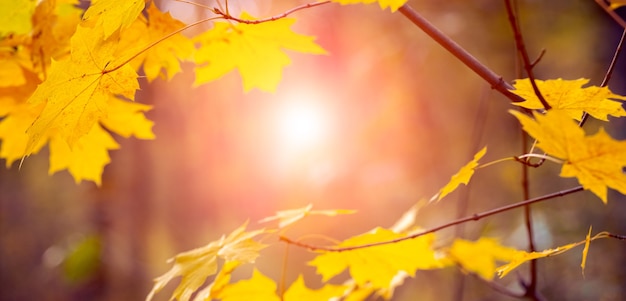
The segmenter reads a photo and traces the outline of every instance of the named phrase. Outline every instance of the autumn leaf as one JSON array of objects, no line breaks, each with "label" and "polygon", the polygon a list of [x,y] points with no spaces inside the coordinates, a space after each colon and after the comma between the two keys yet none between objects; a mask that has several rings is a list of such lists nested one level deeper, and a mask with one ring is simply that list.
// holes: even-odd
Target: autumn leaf
[{"label": "autumn leaf", "polygon": [[107,116],[107,105],[110,98],[120,95],[129,99],[134,99],[135,90],[139,88],[135,71],[129,65],[122,65],[119,69],[106,73],[102,72],[108,67],[115,67],[116,62],[113,56],[116,49],[118,39],[114,37],[103,41],[100,31],[79,26],[72,38],[72,51],[70,59],[58,62],[53,61],[48,78],[38,87],[28,101],[34,105],[45,104],[44,109],[27,131],[29,139],[25,154],[29,155],[37,143],[50,137],[51,132],[55,132],[55,136],[64,140],[71,149],[82,136],[87,134],[97,121]]},{"label": "autumn leaf", "polygon": [[12,1],[4,1],[0,2],[0,39],[10,34],[28,34],[32,28],[31,17],[38,2],[34,0],[14,0]]},{"label": "autumn leaf", "polygon": [[49,175],[61,170],[67,169],[74,178],[76,183],[86,180],[94,181],[98,186],[101,184],[101,178],[103,167],[111,161],[107,151],[120,148],[118,143],[99,125],[94,125],[89,132],[77,141],[71,150],[65,141],[57,137],[50,138],[50,160]]},{"label": "autumn leaf", "polygon": [[[248,91],[255,87],[265,91],[274,91],[282,78],[282,69],[292,62],[283,50],[288,49],[304,53],[319,54],[326,54],[325,50],[316,44],[313,37],[297,34],[290,29],[296,20],[291,18],[283,18],[278,20],[254,24],[238,23],[234,25],[226,22],[215,22],[213,28],[199,35],[194,40],[201,44],[195,55],[196,66],[196,85],[206,83],[217,79],[234,69],[238,69],[243,81],[244,90]],[[240,19],[253,20],[248,14],[243,13]]]},{"label": "autumn leaf", "polygon": [[[324,283],[348,268],[351,276],[359,286],[369,283],[376,289],[391,287],[393,279],[401,270],[412,276],[417,269],[430,269],[444,266],[431,247],[435,237],[433,233],[419,237],[399,242],[374,246],[339,252],[326,252],[319,255],[307,264],[316,267],[318,274],[322,275]],[[364,245],[383,241],[387,241],[405,237],[405,235],[381,228],[377,228],[367,233],[347,239],[336,247],[340,248]]]},{"label": "autumn leaf", "polygon": [[487,280],[492,280],[497,270],[496,262],[510,262],[519,256],[519,252],[524,252],[515,249],[503,246],[494,238],[481,237],[479,240],[474,242],[461,239],[455,239],[449,250],[450,257],[460,265],[464,271],[474,273]]},{"label": "autumn leaf", "polygon": [[242,280],[232,284],[226,285],[217,297],[223,301],[247,301],[251,300],[266,301],[280,301],[281,299],[277,296],[276,291],[277,286],[274,281],[261,273],[254,267],[252,278],[246,280]]},{"label": "autumn leaf", "polygon": [[430,201],[439,201],[447,195],[452,192],[461,184],[468,184],[473,174],[475,169],[478,165],[478,161],[485,155],[487,148],[485,147],[476,153],[472,161],[471,161],[461,168],[441,190],[430,199]]},{"label": "autumn leaf", "polygon": [[155,284],[145,300],[151,300],[155,294],[165,287],[166,283],[179,276],[183,277],[174,292],[170,300],[176,299],[179,301],[188,301],[194,292],[196,292],[204,283],[206,278],[217,273],[218,265],[218,257],[223,259],[227,262],[236,261],[242,263],[252,263],[259,255],[259,251],[266,246],[251,239],[267,231],[264,230],[246,231],[247,222],[226,236],[222,236],[219,240],[214,241],[203,247],[181,253],[168,261],[174,261],[174,266],[166,273],[155,279]]},{"label": "autumn leaf", "polygon": [[226,261],[223,265],[219,272],[212,283],[199,291],[193,299],[193,301],[198,301],[211,300],[215,298],[221,294],[223,289],[229,284],[231,277],[232,272],[242,264],[238,261]]},{"label": "autumn leaf", "polygon": [[306,286],[302,275],[299,275],[297,279],[287,290],[283,296],[285,301],[309,301],[328,300],[342,296],[349,286],[343,285],[338,285],[326,284],[321,288],[317,290],[314,290],[307,287]]},{"label": "autumn leaf", "polygon": [[[168,35],[186,26],[185,24],[175,19],[168,13],[161,12],[153,3],[147,8],[147,19],[142,16],[136,19],[134,23],[121,33],[120,50],[129,49],[127,52],[134,54],[141,53],[131,62],[136,69],[142,65],[146,77],[150,83],[158,77],[169,79],[174,75],[182,71],[180,61],[190,59],[194,50],[193,42],[188,38],[180,33],[169,36]],[[151,46],[146,50],[147,46]]]},{"label": "autumn leaf", "polygon": [[[145,6],[145,0],[93,0],[90,6],[85,12],[83,16],[83,25],[93,27],[102,28],[103,32],[102,39],[107,39],[120,30],[129,27],[139,15]],[[96,39],[97,35],[93,37]]]},{"label": "autumn leaf", "polygon": [[605,203],[607,202],[607,188],[614,189],[626,195],[626,175],[623,171],[623,167],[626,166],[626,141],[618,141],[611,138],[602,128],[594,136],[586,136],[583,130],[566,113],[550,110],[544,115],[535,112],[534,119],[511,109],[510,113],[517,117],[526,132],[538,141],[537,146],[552,156],[564,161],[560,177],[576,177],[582,186],[596,195]]},{"label": "autumn leaf", "polygon": [[108,111],[108,115],[100,120],[100,123],[109,130],[126,138],[133,136],[140,139],[154,139],[155,136],[152,130],[154,123],[146,118],[143,112],[150,110],[153,106],[138,103],[125,101],[117,98],[109,98],[107,103]]},{"label": "autumn leaf", "polygon": [[[588,79],[566,80],[559,79],[552,80],[534,80],[546,101],[553,108],[550,110],[560,110],[564,111],[573,119],[580,120],[584,111],[588,113],[595,118],[602,120],[607,121],[609,116],[619,117],[626,116],[626,111],[618,100],[626,100],[625,96],[618,95],[611,92],[608,87],[591,86],[583,88],[589,81]],[[543,109],[543,105],[535,94],[529,79],[515,80],[513,92],[526,100],[522,102],[514,102],[513,104],[529,109]]]},{"label": "autumn leaf", "polygon": [[409,0],[332,0],[332,2],[334,2],[339,3],[343,5],[354,4],[370,4],[375,2],[379,4],[379,5],[383,10],[387,8],[388,7],[390,8],[392,12],[394,12],[399,8],[405,4]]},{"label": "autumn leaf", "polygon": [[356,212],[355,210],[344,210],[340,209],[330,210],[311,210],[314,205],[310,204],[305,207],[299,209],[278,211],[276,215],[264,218],[259,221],[260,223],[267,222],[275,220],[279,220],[279,228],[283,228],[298,221],[306,216],[313,215],[319,215],[334,216],[342,214],[352,214]]}]

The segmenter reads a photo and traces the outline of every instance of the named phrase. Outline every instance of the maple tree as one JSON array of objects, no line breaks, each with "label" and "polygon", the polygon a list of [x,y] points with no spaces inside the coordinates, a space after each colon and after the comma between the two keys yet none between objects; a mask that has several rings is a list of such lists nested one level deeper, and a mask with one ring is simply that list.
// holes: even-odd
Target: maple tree
[{"label": "maple tree", "polygon": [[[0,118],[1,155],[8,167],[49,146],[50,174],[67,169],[77,183],[86,179],[100,185],[103,170],[110,160],[108,151],[119,148],[110,131],[126,138],[154,139],[153,124],[144,114],[151,106],[134,102],[141,72],[150,83],[157,78],[168,79],[182,71],[181,61],[195,64],[195,86],[217,80],[235,69],[240,74],[245,92],[254,88],[270,92],[275,90],[290,59],[286,50],[318,55],[328,54],[313,38],[291,30],[295,20],[290,15],[294,12],[334,2],[344,5],[377,3],[382,10],[398,11],[425,31],[522,110],[510,111],[543,154],[530,149],[527,153],[480,164],[487,151],[486,145],[428,201],[419,201],[390,228],[376,227],[372,230],[329,245],[315,245],[291,238],[287,233],[290,226],[311,215],[333,216],[356,213],[347,209],[313,210],[313,204],[303,208],[281,211],[259,222],[279,222],[272,227],[247,231],[247,223],[205,246],[176,255],[170,270],[156,279],[147,299],[151,299],[175,278],[182,277],[170,300],[316,300],[325,299],[362,300],[373,294],[390,300],[396,288],[419,271],[455,267],[491,282],[496,277],[504,277],[523,263],[563,253],[584,244],[581,267],[585,268],[590,242],[602,238],[625,239],[622,235],[606,232],[592,233],[591,226],[584,240],[545,250],[521,250],[502,245],[496,238],[482,237],[475,241],[458,238],[442,246],[435,232],[449,227],[582,190],[589,190],[606,204],[609,188],[626,195],[626,142],[613,138],[601,127],[596,134],[587,135],[583,126],[590,116],[603,122],[626,116],[623,104],[626,97],[612,92],[607,85],[612,68],[601,86],[587,86],[588,79],[567,80],[557,79],[541,81],[535,78],[523,41],[510,1],[506,2],[517,46],[528,76],[509,85],[422,18],[403,0],[325,1],[302,5],[280,15],[263,19],[244,12],[239,16],[232,16],[227,9],[206,7],[212,16],[188,25],[163,12],[151,1],[93,1],[84,12],[75,0],[39,1],[14,1],[0,13],[0,61]],[[555,163],[563,166],[559,177],[576,178],[581,186],[517,203],[427,229],[420,226],[416,216],[419,209],[444,199],[462,184],[468,185],[479,169],[507,160],[531,166]],[[249,279],[231,281],[231,274],[243,265],[255,263],[267,242],[272,240],[311,250],[316,256],[309,263],[322,278],[323,287],[316,290],[307,287],[304,276],[300,275],[284,292],[278,290],[278,284],[255,267]],[[515,296],[540,300],[534,275],[526,291]],[[204,23],[211,23],[211,28],[192,37],[181,34],[185,30]],[[622,0],[601,4],[609,13],[624,5]],[[332,281],[347,270],[350,278],[344,281]]]}]

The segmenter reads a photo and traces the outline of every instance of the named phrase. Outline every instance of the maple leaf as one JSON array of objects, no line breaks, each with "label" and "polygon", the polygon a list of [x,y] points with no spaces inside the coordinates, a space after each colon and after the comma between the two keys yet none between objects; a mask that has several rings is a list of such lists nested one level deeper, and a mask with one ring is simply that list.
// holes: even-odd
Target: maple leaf
[{"label": "maple leaf", "polygon": [[[547,102],[552,108],[551,110],[563,110],[573,119],[580,120],[585,111],[595,118],[606,121],[608,120],[608,115],[618,117],[626,116],[626,111],[618,100],[626,100],[625,96],[618,95],[611,92],[608,87],[591,86],[583,88],[589,81],[588,79],[566,80],[558,79],[552,80],[535,80],[538,88]],[[534,92],[529,79],[515,80],[513,92],[526,100],[522,102],[514,102],[513,104],[529,109],[542,109],[544,108],[540,101]]]},{"label": "maple leaf", "polygon": [[[318,274],[322,275],[324,283],[348,268],[352,277],[359,286],[369,283],[376,289],[387,288],[391,287],[393,279],[401,270],[412,276],[417,269],[429,269],[443,267],[442,263],[437,257],[432,248],[432,244],[435,238],[434,234],[429,234],[417,238],[389,244],[380,245],[340,252],[327,252],[319,255],[307,264],[316,267]],[[401,238],[407,236],[381,228],[377,228],[367,233],[347,239],[338,245],[339,248],[362,245]]]},{"label": "maple leaf", "polygon": [[140,139],[154,139],[155,135],[152,131],[152,127],[154,123],[146,118],[143,112],[150,110],[152,106],[143,104],[125,101],[117,98],[109,98],[107,103],[108,111],[108,115],[100,120],[100,123],[109,130],[118,134],[126,138],[133,136]]},{"label": "maple leaf", "polygon": [[[326,54],[325,50],[315,43],[313,37],[297,34],[290,29],[296,20],[292,18],[283,18],[278,20],[254,24],[239,23],[234,25],[224,22],[215,22],[213,28],[197,36],[194,40],[201,44],[195,55],[195,60],[197,64],[195,85],[205,83],[219,78],[236,68],[241,75],[245,92],[255,87],[265,91],[274,91],[282,78],[282,68],[290,64],[291,60],[282,50],[286,49],[313,54]],[[251,16],[243,12],[241,19],[252,20]]]},{"label": "maple leaf", "polygon": [[278,211],[276,215],[264,218],[259,221],[260,223],[267,222],[275,220],[279,220],[279,228],[283,228],[298,221],[306,216],[313,215],[319,215],[334,216],[342,214],[352,214],[356,212],[355,210],[344,210],[340,209],[330,210],[311,210],[314,205],[310,204],[305,207],[298,209]]},{"label": "maple leaf", "polygon": [[0,39],[10,34],[26,34],[30,32],[32,28],[31,17],[34,11],[37,1],[33,0],[15,0],[11,1],[4,1],[0,2]]},{"label": "maple leaf", "polygon": [[[167,79],[171,79],[173,75],[182,71],[180,64],[180,60],[184,60],[190,58],[195,48],[192,41],[188,38],[180,33],[175,34],[162,40],[166,36],[184,27],[185,24],[175,19],[168,13],[163,13],[153,4],[147,8],[147,19],[141,16],[127,29],[122,31],[120,45],[118,49],[130,49],[125,52],[134,53],[143,52],[136,58],[132,62],[136,70],[142,64],[146,78],[151,82],[158,77]],[[161,41],[156,44],[149,44],[157,41]],[[148,44],[151,47],[145,50]]]},{"label": "maple leaf", "polygon": [[472,272],[487,280],[492,280],[497,270],[496,265],[496,261],[509,262],[518,257],[521,251],[500,245],[498,241],[493,238],[481,237],[479,240],[474,242],[461,239],[455,239],[449,251],[450,257],[454,260],[467,272]]},{"label": "maple leaf", "polygon": [[83,25],[91,27],[95,26],[102,29],[104,34],[101,38],[107,39],[120,30],[129,27],[139,15],[145,6],[145,0],[93,0],[90,6],[85,12],[83,16]]},{"label": "maple leaf", "polygon": [[317,290],[313,290],[307,287],[301,274],[298,277],[285,293],[283,297],[285,301],[307,301],[330,300],[331,298],[335,298],[343,296],[345,292],[349,287],[345,285],[336,285],[326,284],[321,288]]},{"label": "maple leaf", "polygon": [[562,177],[576,177],[581,185],[595,194],[605,203],[607,202],[607,187],[614,189],[626,195],[626,175],[623,171],[623,167],[626,166],[626,141],[618,141],[611,138],[602,127],[594,136],[585,136],[585,132],[564,112],[550,110],[544,115],[534,112],[534,119],[511,109],[510,113],[517,117],[526,132],[538,141],[537,146],[549,154],[564,161],[560,175]]},{"label": "maple leaf", "polygon": [[473,174],[475,169],[478,165],[478,161],[485,155],[487,148],[485,147],[476,153],[472,161],[471,161],[461,168],[456,174],[452,176],[450,181],[436,194],[429,201],[439,201],[447,195],[452,192],[461,184],[468,184]]},{"label": "maple leaf", "polygon": [[334,2],[339,3],[343,5],[354,4],[370,4],[376,2],[379,4],[380,8],[384,10],[388,7],[390,8],[392,12],[394,12],[399,8],[405,4],[409,0],[332,0],[332,2]]},{"label": "maple leaf", "polygon": [[113,55],[116,49],[118,39],[114,37],[103,41],[101,31],[79,26],[71,40],[72,48],[71,58],[59,62],[53,61],[50,70],[48,78],[38,87],[30,98],[28,102],[35,105],[45,103],[44,109],[27,131],[29,141],[24,155],[29,155],[36,144],[50,137],[50,131],[56,131],[55,135],[65,140],[71,149],[78,139],[88,133],[97,121],[107,116],[107,104],[110,98],[118,94],[129,99],[134,99],[134,92],[138,89],[137,74],[129,65],[123,65],[115,71],[106,73],[102,71],[109,65],[113,66],[117,63],[114,59]]},{"label": "maple leaf", "polygon": [[94,182],[99,186],[101,183],[101,177],[104,166],[110,162],[110,158],[108,154],[108,150],[118,149],[119,145],[100,125],[96,125],[91,128],[90,132],[80,138],[71,150],[65,141],[53,136],[50,140],[50,160],[49,175],[64,169],[68,169],[77,183],[83,180],[90,180]]},{"label": "maple leaf", "polygon": [[273,280],[264,275],[255,268],[254,267],[252,277],[246,280],[242,280],[225,286],[217,297],[223,301],[247,301],[251,300],[266,301],[280,301],[281,299],[277,296],[276,291],[277,285]]},{"label": "maple leaf", "polygon": [[[555,255],[561,254],[575,247],[585,243],[586,240],[581,242],[569,244],[555,248],[537,252],[527,252],[518,250],[515,255],[511,258],[510,262],[497,268],[496,272],[500,278],[502,278],[519,266],[524,263],[528,261]],[[591,238],[592,241],[597,238]]]},{"label": "maple leaf", "polygon": [[226,261],[223,265],[219,272],[212,283],[198,292],[192,301],[198,301],[211,300],[218,297],[222,292],[225,287],[229,284],[232,272],[242,264],[238,261]]},{"label": "maple leaf", "polygon": [[170,281],[178,276],[182,276],[181,281],[175,290],[170,300],[186,301],[190,300],[191,295],[203,285],[207,277],[214,275],[217,271],[217,261],[218,257],[222,258],[228,262],[233,261],[237,261],[241,263],[252,263],[259,255],[259,251],[266,246],[253,240],[257,235],[268,232],[264,230],[246,231],[247,222],[226,236],[222,236],[219,240],[214,241],[203,247],[181,253],[169,260],[174,262],[174,266],[166,273],[155,279],[155,284],[146,299],[148,301]]}]

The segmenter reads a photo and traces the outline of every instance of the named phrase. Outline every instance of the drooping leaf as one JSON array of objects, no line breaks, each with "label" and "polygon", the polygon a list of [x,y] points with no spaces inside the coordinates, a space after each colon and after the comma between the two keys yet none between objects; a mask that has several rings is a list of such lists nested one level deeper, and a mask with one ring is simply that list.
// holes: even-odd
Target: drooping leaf
[{"label": "drooping leaf", "polygon": [[103,74],[103,70],[109,65],[114,66],[117,62],[113,56],[116,50],[118,38],[114,37],[106,40],[102,39],[101,31],[79,26],[72,38],[72,53],[70,59],[58,62],[53,62],[47,79],[38,87],[30,98],[29,103],[36,105],[45,104],[44,109],[27,131],[29,139],[25,155],[29,155],[36,144],[49,139],[51,131],[55,131],[55,136],[64,140],[70,148],[83,136],[90,132],[91,128],[101,119],[108,115],[107,104],[110,98],[116,95],[120,95],[133,100],[135,92],[138,88],[137,75],[129,65],[123,65],[115,71]]},{"label": "drooping leaf", "polygon": [[352,214],[356,212],[355,210],[346,210],[342,209],[328,210],[311,210],[314,205],[310,204],[305,207],[298,209],[278,211],[276,215],[264,218],[259,221],[260,223],[267,222],[275,220],[279,220],[279,228],[283,228],[298,221],[306,216],[311,215],[319,215],[334,216],[342,214]]},{"label": "drooping leaf", "polygon": [[303,276],[299,275],[297,279],[287,290],[283,296],[285,301],[309,301],[328,300],[342,296],[348,287],[344,285],[339,285],[325,284],[321,289],[315,290],[308,288],[304,282]]},{"label": "drooping leaf", "polygon": [[[288,49],[304,53],[319,54],[327,53],[321,47],[314,42],[314,38],[293,32],[290,28],[296,20],[288,17],[279,20],[255,24],[238,23],[234,25],[226,22],[215,22],[213,28],[199,35],[194,39],[201,45],[195,54],[196,68],[196,85],[209,82],[219,78],[236,68],[242,76],[244,90],[248,91],[255,87],[265,91],[274,91],[282,77],[282,69],[292,62],[283,50]],[[240,19],[253,20],[248,14],[243,13]]]},{"label": "drooping leaf", "polygon": [[[618,117],[626,116],[626,111],[619,100],[626,100],[625,96],[618,95],[611,92],[608,87],[589,86],[582,88],[590,81],[586,79],[568,80],[558,79],[553,80],[535,80],[538,87],[547,103],[552,107],[552,110],[561,110],[566,112],[573,119],[580,120],[584,111],[597,119],[607,121],[608,115]],[[516,89],[511,91],[525,99],[525,102],[514,102],[513,104],[524,107],[528,109],[543,109],[543,105],[535,94],[529,79],[515,80],[514,87]]]},{"label": "drooping leaf", "polygon": [[390,8],[392,12],[394,12],[406,3],[409,0],[332,0],[332,2],[336,2],[342,4],[342,5],[355,4],[370,4],[375,2],[379,4],[379,5],[383,10],[387,8],[388,7]]},{"label": "drooping leaf", "polygon": [[145,300],[151,300],[156,293],[163,289],[168,282],[177,277],[182,276],[182,279],[169,300],[188,301],[194,292],[198,290],[208,277],[217,273],[218,265],[217,258],[222,258],[228,262],[235,261],[242,263],[249,263],[254,262],[265,245],[253,240],[256,236],[266,232],[265,230],[245,231],[247,222],[227,236],[223,236],[218,240],[214,241],[203,247],[181,253],[168,261],[174,261],[174,266],[166,273],[155,279],[155,284]]},{"label": "drooping leaf", "polygon": [[496,239],[492,238],[481,237],[478,241],[469,241],[462,239],[455,239],[449,251],[451,257],[461,266],[464,271],[474,273],[487,280],[492,280],[496,272],[497,262],[509,262],[515,259],[521,251],[501,245]]},{"label": "drooping leaf", "polygon": [[69,147],[65,141],[58,137],[53,136],[50,140],[50,158],[49,175],[62,170],[67,169],[78,184],[83,180],[87,180],[95,182],[99,186],[101,183],[101,177],[104,166],[110,162],[108,151],[118,149],[119,145],[100,125],[96,124],[91,128],[90,132],[80,138],[71,149]]},{"label": "drooping leaf", "polygon": [[[394,243],[380,245],[339,252],[326,252],[319,255],[308,264],[316,267],[318,274],[322,275],[323,281],[327,281],[347,268],[358,286],[370,283],[374,289],[389,288],[392,284],[393,279],[401,270],[412,276],[417,269],[429,269],[442,267],[444,263],[439,259],[432,248],[432,244],[435,238],[434,234],[429,234],[416,238]],[[338,245],[338,248],[363,245],[397,239],[407,236],[381,228],[377,228],[367,233],[347,239]]]},{"label": "drooping leaf", "polygon": [[281,299],[277,296],[276,291],[277,285],[273,280],[264,275],[255,268],[254,268],[252,277],[246,280],[242,280],[225,286],[217,297],[223,301],[247,301],[251,300],[268,301],[280,301]]},{"label": "drooping leaf", "polygon": [[129,27],[139,15],[145,6],[145,0],[93,0],[83,16],[84,25],[93,26],[100,28],[99,30],[103,30],[103,39],[107,39],[120,30]]},{"label": "drooping leaf", "polygon": [[596,195],[605,203],[607,202],[607,188],[614,189],[626,195],[626,175],[623,171],[623,167],[626,166],[626,141],[617,141],[610,137],[602,128],[594,136],[586,136],[583,130],[566,114],[560,111],[549,111],[544,115],[535,112],[534,119],[512,109],[510,113],[517,117],[526,132],[538,141],[537,146],[549,154],[564,161],[560,177],[576,177],[582,186]]},{"label": "drooping leaf", "polygon": [[476,153],[472,161],[471,161],[461,168],[456,174],[452,176],[450,181],[436,194],[431,198],[431,201],[439,201],[447,195],[452,192],[461,184],[467,185],[474,173],[475,168],[478,166],[478,162],[485,154],[487,150],[487,147],[485,147]]},{"label": "drooping leaf", "polygon": [[231,277],[232,272],[242,264],[238,261],[226,261],[222,267],[212,283],[201,290],[197,293],[193,300],[194,301],[200,301],[211,300],[215,298],[221,294],[223,289],[229,284]]}]

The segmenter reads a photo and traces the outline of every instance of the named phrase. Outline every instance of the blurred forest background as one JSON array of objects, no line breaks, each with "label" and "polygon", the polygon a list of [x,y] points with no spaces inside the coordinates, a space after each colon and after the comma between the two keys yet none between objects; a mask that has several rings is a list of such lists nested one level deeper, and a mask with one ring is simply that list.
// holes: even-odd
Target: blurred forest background
[{"label": "blurred forest background", "polygon": [[[293,60],[275,94],[253,91],[243,94],[239,76],[233,73],[213,83],[193,88],[193,66],[185,65],[186,72],[168,81],[143,82],[137,101],[155,106],[147,115],[155,122],[156,140],[119,139],[122,149],[111,153],[112,163],[105,168],[102,188],[90,183],[75,184],[67,172],[47,176],[47,152],[28,158],[19,171],[17,164],[0,170],[0,299],[10,301],[33,300],[143,300],[152,285],[152,279],[170,269],[166,260],[177,253],[206,244],[249,220],[252,227],[263,227],[256,222],[278,210],[301,208],[312,202],[317,209],[358,209],[358,214],[333,218],[311,217],[287,232],[291,238],[318,232],[341,240],[378,226],[389,227],[420,198],[429,198],[482,146],[489,145],[485,162],[522,153],[518,121],[506,112],[512,105],[398,13],[383,12],[375,5],[340,6],[332,4],[297,12],[296,32],[317,36],[317,42],[331,53],[327,56],[291,54]],[[592,85],[600,85],[622,31],[592,0],[528,1],[518,1],[522,27],[531,57],[546,49],[546,53],[535,70],[539,79],[590,77]],[[502,1],[476,0],[408,1],[418,11],[508,81],[519,77],[513,38]],[[580,250],[539,261],[539,291],[550,300],[626,300],[626,244],[615,239],[592,242],[584,279],[580,270]],[[584,239],[590,224],[596,230],[626,234],[626,197],[611,191],[608,206],[587,191],[532,206],[536,243],[540,250]],[[509,162],[478,171],[469,189],[464,187],[440,203],[421,210],[418,224],[429,227],[463,216],[522,200],[520,164]],[[419,272],[396,292],[395,300],[460,300],[509,300],[476,279],[453,268],[435,271]],[[457,234],[470,240],[482,236],[499,237],[505,245],[527,248],[521,208],[438,234],[443,247]],[[281,131],[288,126],[278,120],[293,107],[321,111],[327,123],[326,133],[313,141],[292,145]],[[530,171],[531,198],[575,186],[577,181],[558,178],[559,166],[550,163]],[[272,16],[304,2],[297,1],[229,1],[232,11],[245,10],[258,17]],[[313,287],[319,279],[306,263],[312,256],[304,250],[290,248],[287,285],[302,272]],[[285,247],[278,243],[263,251],[258,263],[261,272],[279,280]],[[202,18],[207,13],[189,4],[155,1],[187,23]],[[626,95],[626,55],[622,55],[609,86],[617,94]],[[619,139],[626,139],[626,120],[613,120],[608,132]],[[528,267],[499,281],[504,285],[517,288]],[[174,285],[170,286],[155,299],[166,301]],[[589,122],[585,129],[593,134],[601,122]]]}]

